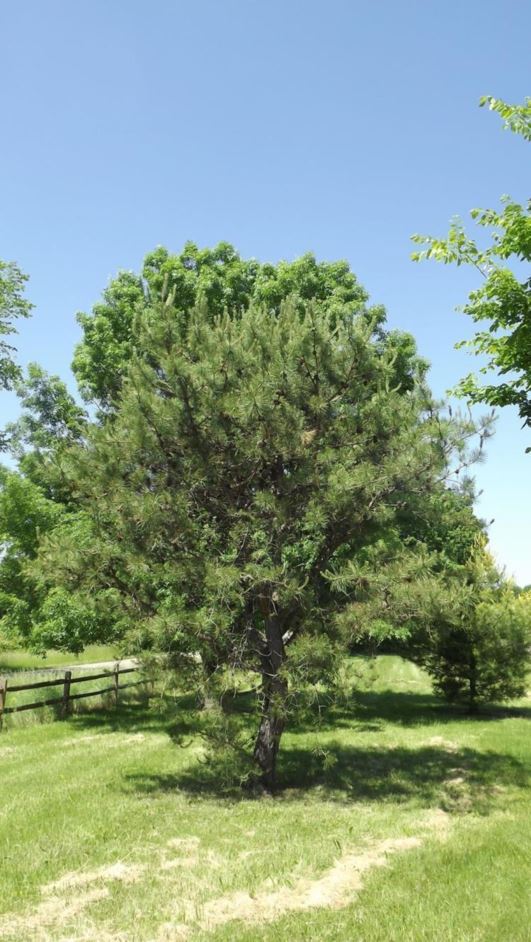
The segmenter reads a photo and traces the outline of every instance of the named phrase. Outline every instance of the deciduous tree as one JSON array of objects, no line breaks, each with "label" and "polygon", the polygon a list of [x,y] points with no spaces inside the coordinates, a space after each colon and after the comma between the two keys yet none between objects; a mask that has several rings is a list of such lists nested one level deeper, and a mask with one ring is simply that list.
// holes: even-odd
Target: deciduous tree
[{"label": "deciduous tree", "polygon": [[[346,262],[319,262],[309,253],[294,261],[263,265],[254,259],[243,260],[231,244],[221,243],[212,249],[201,249],[189,241],[178,255],[160,247],[148,254],[144,260],[141,273],[121,272],[110,284],[90,314],[80,313],[78,317],[84,335],[74,354],[73,370],[85,399],[98,403],[103,414],[109,413],[117,399],[128,364],[134,354],[150,355],[142,346],[145,335],[140,326],[146,315],[163,295],[170,300],[174,318],[181,318],[199,302],[205,301],[205,317],[214,318],[228,312],[231,317],[237,316],[254,301],[271,312],[277,312],[283,300],[294,295],[300,304],[310,300],[320,301],[331,311],[349,306],[351,310],[362,309],[368,297]],[[377,310],[372,308],[371,317],[376,317]]]},{"label": "deciduous tree", "polygon": [[[516,405],[525,424],[531,426],[531,280],[529,269],[531,258],[531,204],[524,205],[504,196],[501,210],[475,209],[471,211],[472,220],[490,235],[490,243],[486,247],[469,236],[460,220],[454,221],[446,239],[414,235],[413,240],[426,248],[413,254],[415,261],[428,258],[447,263],[468,264],[481,274],[483,283],[471,293],[463,310],[477,323],[484,325],[471,340],[461,343],[486,359],[486,365],[479,370],[481,375],[497,374],[497,380],[483,385],[472,373],[461,381],[455,392],[472,402],[482,402],[494,406]],[[511,105],[492,97],[485,97],[480,102],[501,115],[507,128],[523,137],[527,142],[531,141],[531,97],[521,105]]]},{"label": "deciduous tree", "polygon": [[24,296],[25,285],[28,278],[15,263],[0,260],[0,339],[0,382],[0,388],[9,389],[20,375],[20,370],[13,358],[14,348],[3,338],[17,333],[15,323],[17,319],[29,317],[33,305]]}]

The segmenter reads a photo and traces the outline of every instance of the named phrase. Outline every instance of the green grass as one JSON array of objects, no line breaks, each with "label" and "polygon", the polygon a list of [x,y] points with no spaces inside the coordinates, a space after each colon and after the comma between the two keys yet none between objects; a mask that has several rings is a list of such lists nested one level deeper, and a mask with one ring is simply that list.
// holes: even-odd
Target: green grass
[{"label": "green grass", "polygon": [[[113,647],[93,645],[87,648],[79,656],[50,650],[45,657],[40,657],[22,649],[0,652],[0,677],[4,671],[8,679],[8,689],[6,707],[11,708],[31,703],[39,703],[48,699],[61,700],[63,692],[62,683],[57,686],[24,691],[10,691],[10,687],[14,685],[56,679],[63,681],[65,665],[72,665],[72,694],[83,693],[100,690],[112,684],[112,679],[102,679],[75,684],[75,677],[84,677],[95,671],[81,669],[84,665],[102,661],[112,660],[117,656]],[[59,717],[61,704],[59,704],[13,714],[5,714],[3,718],[3,729],[11,729],[52,722]],[[112,703],[113,697],[111,692],[100,697],[76,700],[72,701],[71,708],[72,712],[83,712]],[[121,683],[140,679],[136,675],[132,677],[127,675],[121,678]],[[42,670],[46,670],[46,674],[38,674]],[[25,670],[33,673],[24,674]]]},{"label": "green grass", "polygon": [[[531,831],[529,701],[473,719],[445,709],[431,694],[425,678],[414,666],[389,656],[372,662],[355,659],[349,668],[357,687],[352,702],[326,716],[319,734],[302,727],[284,737],[280,766],[281,791],[275,800],[218,796],[203,769],[195,715],[184,710],[185,703],[165,696],[77,716],[68,721],[13,730],[0,734],[2,878],[0,892],[0,939],[15,942],[75,940],[106,942],[235,942],[333,941],[528,942],[531,919],[529,896]],[[325,876],[323,902],[335,904],[307,907],[311,883]],[[418,845],[385,855],[385,842],[414,837]],[[45,887],[71,873],[75,875],[53,890]],[[359,887],[354,866],[361,867]],[[340,873],[339,889],[331,877]]]},{"label": "green grass", "polygon": [[41,668],[60,667],[66,664],[82,664],[113,659],[116,655],[116,651],[111,646],[93,645],[88,647],[79,655],[55,651],[48,651],[45,656],[40,656],[23,649],[17,649],[4,651],[0,649],[0,673],[24,670],[37,670]]}]

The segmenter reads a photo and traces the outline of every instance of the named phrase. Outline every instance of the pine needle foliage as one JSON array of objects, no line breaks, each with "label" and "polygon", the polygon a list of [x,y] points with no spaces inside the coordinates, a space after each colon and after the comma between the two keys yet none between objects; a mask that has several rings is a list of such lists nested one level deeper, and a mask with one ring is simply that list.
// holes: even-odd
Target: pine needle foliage
[{"label": "pine needle foliage", "polygon": [[176,310],[169,286],[164,300],[150,304],[136,326],[140,353],[133,355],[113,417],[92,432],[88,444],[70,451],[71,485],[81,510],[74,523],[55,528],[40,552],[40,573],[110,616],[137,648],[163,652],[179,670],[201,670],[212,691],[222,673],[250,671],[258,676],[257,735],[252,754],[264,788],[273,788],[280,738],[299,694],[333,677],[338,658],[351,643],[356,624],[340,616],[353,595],[337,591],[337,580],[354,557],[385,540],[405,507],[442,484],[451,454],[461,453],[466,432],[455,420],[442,420],[425,385],[423,364],[416,357],[412,340],[384,334],[381,317],[344,306],[294,298],[281,303],[277,311],[255,303],[236,315],[212,311],[205,300],[186,312]]}]

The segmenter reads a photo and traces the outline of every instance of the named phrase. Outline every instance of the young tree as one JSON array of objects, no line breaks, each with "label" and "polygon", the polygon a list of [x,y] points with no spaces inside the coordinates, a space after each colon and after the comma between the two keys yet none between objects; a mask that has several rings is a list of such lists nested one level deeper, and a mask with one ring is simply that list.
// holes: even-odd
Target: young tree
[{"label": "young tree", "polygon": [[438,609],[430,625],[418,658],[433,678],[435,689],[450,702],[465,703],[470,713],[475,713],[482,703],[504,701],[525,695],[530,659],[531,633],[531,600],[524,594],[518,595],[494,565],[492,558],[480,544],[464,566],[461,578],[450,578],[446,603]]},{"label": "young tree", "polygon": [[[499,381],[482,386],[473,375],[465,376],[455,392],[472,402],[483,402],[493,406],[516,405],[525,424],[531,426],[531,277],[526,267],[531,260],[531,204],[524,206],[505,196],[501,211],[490,209],[474,209],[471,213],[472,219],[481,227],[490,231],[491,243],[485,249],[468,236],[460,220],[454,222],[446,239],[415,235],[412,240],[427,247],[413,254],[414,261],[429,258],[448,263],[472,265],[483,277],[483,284],[470,294],[464,310],[476,323],[485,322],[485,328],[478,331],[472,339],[461,344],[471,347],[475,353],[487,356],[487,365],[480,370],[481,374],[497,373]],[[498,99],[486,96],[480,102],[500,114],[507,128],[522,136],[526,141],[531,141],[531,98],[527,98],[523,105],[510,105]]]},{"label": "young tree", "polygon": [[293,699],[307,680],[333,668],[334,654],[344,651],[354,629],[340,614],[352,600],[334,586],[353,558],[386,540],[400,511],[446,476],[449,454],[462,448],[462,429],[439,415],[426,388],[411,338],[383,333],[381,310],[374,318],[356,302],[331,304],[329,299],[304,303],[297,296],[275,308],[257,303],[234,314],[213,312],[205,301],[188,310],[177,311],[171,292],[164,303],[152,302],[136,324],[138,352],[127,371],[112,419],[91,433],[88,446],[71,451],[71,484],[85,512],[85,533],[57,527],[43,545],[38,562],[41,574],[97,604],[102,590],[136,645],[164,651],[183,664],[199,658],[218,674],[226,668],[252,670],[260,677],[258,728],[253,753],[263,787],[274,787],[277,752]]},{"label": "young tree", "polygon": [[[465,704],[471,714],[477,712],[481,705],[509,700],[524,695],[531,661],[531,599],[527,593],[518,593],[496,568],[485,547],[485,536],[478,533],[477,526],[468,526],[457,526],[457,555],[433,549],[408,537],[409,553],[398,552],[401,543],[373,546],[353,560],[337,581],[337,587],[347,594],[354,592],[355,598],[346,606],[340,618],[356,627],[357,636],[371,641],[376,650],[383,637],[385,646],[398,653],[423,667],[431,675],[435,691],[451,703]],[[462,552],[472,535],[474,542],[463,557]]]}]

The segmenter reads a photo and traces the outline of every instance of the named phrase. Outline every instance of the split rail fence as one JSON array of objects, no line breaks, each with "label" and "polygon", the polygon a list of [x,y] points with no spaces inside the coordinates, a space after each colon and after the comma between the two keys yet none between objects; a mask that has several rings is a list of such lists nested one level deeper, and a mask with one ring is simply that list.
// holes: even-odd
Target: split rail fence
[{"label": "split rail fence", "polygon": [[[141,671],[141,666],[123,666],[118,660],[112,668],[108,668],[98,673],[73,677],[71,668],[61,671],[62,676],[49,680],[45,680],[29,683],[17,683],[18,679],[16,675],[0,677],[0,730],[5,715],[52,706],[58,707],[61,718],[68,716],[72,709],[72,702],[79,699],[100,696],[111,692],[117,705],[120,690],[148,683],[145,678],[120,685],[120,675]],[[53,687],[62,687],[62,696],[27,703],[23,703],[10,707],[6,705],[8,694]],[[107,686],[85,692],[71,693],[71,686],[101,679],[107,679],[112,682]]]}]

